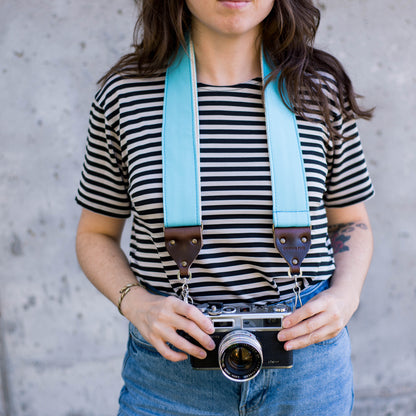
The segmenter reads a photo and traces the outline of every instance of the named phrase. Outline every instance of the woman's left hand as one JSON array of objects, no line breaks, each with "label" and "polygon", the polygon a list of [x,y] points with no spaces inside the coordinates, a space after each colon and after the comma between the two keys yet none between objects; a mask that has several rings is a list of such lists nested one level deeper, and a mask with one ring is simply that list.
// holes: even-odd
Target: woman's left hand
[{"label": "woman's left hand", "polygon": [[278,338],[279,341],[285,342],[284,348],[287,350],[294,350],[304,348],[310,345],[330,339],[336,336],[346,325],[355,311],[357,303],[344,294],[339,294],[335,288],[329,288],[316,296],[283,320],[283,330],[279,331]]},{"label": "woman's left hand", "polygon": [[330,287],[316,296],[283,320],[283,328],[278,335],[279,341],[285,342],[285,350],[292,350],[300,349],[335,337],[347,324],[355,311],[358,307],[361,290],[367,273],[372,253],[373,242],[371,230],[364,202],[341,208],[327,208],[327,213],[329,228],[329,233],[334,251],[336,269],[330,281]]}]

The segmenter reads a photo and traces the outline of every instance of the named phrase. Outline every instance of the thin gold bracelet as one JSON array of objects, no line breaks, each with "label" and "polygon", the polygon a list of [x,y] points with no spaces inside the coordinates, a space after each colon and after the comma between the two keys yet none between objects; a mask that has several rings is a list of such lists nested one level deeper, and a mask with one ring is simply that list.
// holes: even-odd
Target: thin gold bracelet
[{"label": "thin gold bracelet", "polygon": [[124,315],[121,309],[121,305],[124,298],[130,291],[132,287],[137,287],[135,286],[142,287],[143,287],[142,284],[138,283],[130,283],[125,286],[119,291],[120,295],[118,303],[118,309],[121,315],[125,316]]}]

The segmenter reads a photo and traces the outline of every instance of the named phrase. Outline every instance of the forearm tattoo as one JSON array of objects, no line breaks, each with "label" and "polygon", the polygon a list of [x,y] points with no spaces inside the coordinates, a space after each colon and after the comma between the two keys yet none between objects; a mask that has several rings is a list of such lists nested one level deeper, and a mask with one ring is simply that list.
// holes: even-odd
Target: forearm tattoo
[{"label": "forearm tattoo", "polygon": [[348,243],[351,238],[351,234],[358,228],[362,230],[368,230],[368,226],[364,223],[356,223],[352,222],[350,223],[346,223],[330,225],[328,228],[329,237],[330,237],[333,249],[334,254],[351,250]]}]

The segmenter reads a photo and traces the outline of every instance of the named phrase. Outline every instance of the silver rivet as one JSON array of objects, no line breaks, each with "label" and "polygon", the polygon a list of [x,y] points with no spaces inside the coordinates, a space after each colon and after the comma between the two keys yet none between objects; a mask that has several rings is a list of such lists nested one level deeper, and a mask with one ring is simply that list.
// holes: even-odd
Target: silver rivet
[{"label": "silver rivet", "polygon": [[298,259],[294,258],[292,261],[293,264],[296,265],[299,263]]},{"label": "silver rivet", "polygon": [[281,239],[280,237],[280,242],[281,244],[285,244],[286,242],[286,238],[282,237]]},{"label": "silver rivet", "polygon": [[306,243],[308,241],[307,237],[302,237],[301,239],[302,243]]},{"label": "silver rivet", "polygon": [[182,267],[187,267],[188,265],[187,261],[182,261],[181,263]]},{"label": "silver rivet", "polygon": [[176,241],[174,240],[170,240],[169,244],[171,245],[175,245],[176,243]]},{"label": "silver rivet", "polygon": [[192,244],[196,245],[198,242],[199,241],[195,238],[193,239],[192,240]]}]

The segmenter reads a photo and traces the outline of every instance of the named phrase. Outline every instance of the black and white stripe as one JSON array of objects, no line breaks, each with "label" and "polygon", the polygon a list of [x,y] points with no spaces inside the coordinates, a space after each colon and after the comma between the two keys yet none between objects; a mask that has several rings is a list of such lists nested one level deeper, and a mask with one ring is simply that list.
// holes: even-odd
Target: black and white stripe
[{"label": "black and white stripe", "polygon": [[[288,267],[274,247],[272,232],[272,202],[270,172],[260,78],[245,83],[227,87],[216,87],[198,84],[200,126],[201,178],[204,245],[192,268],[191,295],[196,302],[221,300],[225,302],[282,300],[293,295],[294,281],[288,278]],[[164,247],[163,228],[161,138],[164,76],[148,79],[125,79],[115,76],[99,91],[91,108],[89,133],[85,161],[77,198],[79,204],[97,213],[123,218],[133,214],[130,257],[132,268],[138,279],[167,294],[179,293],[180,285],[177,279],[177,268]],[[347,141],[329,140],[327,128],[321,120],[307,121],[298,116],[298,125],[307,178],[312,228],[312,246],[302,266],[304,287],[330,277],[334,270],[332,250],[327,234],[326,206],[341,207],[366,200],[373,194],[355,121],[344,122],[338,109],[333,107],[334,126],[352,138]]]}]

